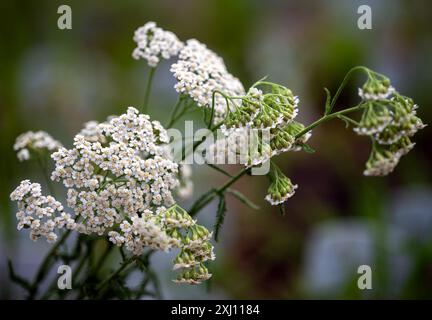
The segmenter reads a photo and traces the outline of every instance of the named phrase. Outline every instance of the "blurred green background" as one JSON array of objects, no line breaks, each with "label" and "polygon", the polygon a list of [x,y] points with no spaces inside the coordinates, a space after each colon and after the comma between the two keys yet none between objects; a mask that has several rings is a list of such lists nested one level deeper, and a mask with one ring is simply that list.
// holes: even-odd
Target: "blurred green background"
[{"label": "blurred green background", "polygon": [[[103,120],[109,115],[122,113],[128,105],[141,106],[148,69],[145,63],[131,59],[133,30],[150,20],[156,21],[161,27],[176,33],[181,40],[197,38],[223,57],[231,73],[239,77],[246,87],[267,74],[272,81],[286,85],[299,95],[301,101],[299,118],[308,124],[322,115],[325,96],[323,86],[334,92],[348,69],[356,65],[365,65],[390,77],[394,85],[402,94],[413,97],[420,106],[419,114],[426,124],[432,120],[430,85],[432,78],[432,5],[430,1],[335,1],[220,0],[106,1],[1,1],[0,38],[0,220],[0,298],[20,298],[20,293],[8,279],[5,260],[12,257],[22,274],[30,275],[48,246],[45,242],[32,243],[24,232],[18,233],[15,227],[14,208],[8,199],[11,191],[24,177],[42,181],[33,163],[19,163],[12,148],[16,136],[26,130],[45,130],[67,146],[71,145],[73,135],[89,120]],[[300,188],[287,204],[287,215],[283,217],[263,200],[268,185],[265,177],[247,177],[237,183],[237,187],[261,205],[261,211],[252,211],[230,198],[226,221],[216,251],[218,258],[212,271],[215,275],[212,288],[175,286],[169,282],[169,258],[159,255],[154,260],[163,274],[162,284],[167,298],[259,298],[267,299],[306,298],[432,298],[432,230],[431,137],[428,127],[415,135],[416,147],[387,178],[368,178],[361,175],[369,150],[369,141],[345,129],[343,123],[330,122],[314,130],[310,145],[318,151],[314,154],[288,153],[276,159],[284,171]],[[163,62],[157,71],[150,106],[152,117],[164,121],[176,99],[168,62]],[[200,192],[225,180],[205,167],[196,167],[194,173],[195,199]],[[373,272],[373,290],[357,289],[357,266],[369,264]],[[57,29],[57,8],[62,4],[71,5],[73,17],[73,30]],[[365,3],[372,7],[373,30],[357,29],[357,8]],[[354,105],[357,100],[357,89],[363,79],[351,82],[339,102],[339,107]],[[214,225],[215,203],[197,217],[208,226]]]}]

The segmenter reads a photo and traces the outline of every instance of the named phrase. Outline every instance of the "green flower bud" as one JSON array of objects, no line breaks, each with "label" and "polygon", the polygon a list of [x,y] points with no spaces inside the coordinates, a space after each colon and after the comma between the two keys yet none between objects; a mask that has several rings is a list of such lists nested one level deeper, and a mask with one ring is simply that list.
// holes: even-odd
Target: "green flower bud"
[{"label": "green flower bud", "polygon": [[391,85],[389,79],[380,75],[370,72],[368,75],[368,80],[359,91],[359,95],[362,99],[367,101],[378,100],[384,100],[388,98],[391,94],[395,92],[394,88]]},{"label": "green flower bud", "polygon": [[374,146],[370,156],[366,164],[366,168],[363,173],[366,176],[384,176],[388,174],[394,170],[398,163],[400,158],[400,154],[392,152],[377,144],[374,144]]},{"label": "green flower bud", "polygon": [[272,164],[270,172],[268,176],[271,182],[268,189],[268,193],[265,198],[270,204],[275,205],[281,204],[294,195],[297,185],[293,185],[290,179],[283,174],[278,167]]}]

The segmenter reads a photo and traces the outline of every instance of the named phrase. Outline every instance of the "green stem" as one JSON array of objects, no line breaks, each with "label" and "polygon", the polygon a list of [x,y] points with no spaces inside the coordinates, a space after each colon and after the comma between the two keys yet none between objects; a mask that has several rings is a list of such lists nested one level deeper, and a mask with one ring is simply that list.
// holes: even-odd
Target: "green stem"
[{"label": "green stem", "polygon": [[223,185],[219,188],[215,190],[215,193],[220,194],[221,194],[227,189],[244,175],[247,173],[248,169],[249,168],[245,168],[241,170],[234,176]]},{"label": "green stem", "polygon": [[227,106],[227,109],[229,109],[229,107],[228,98],[221,92],[217,90],[215,90],[212,94],[212,101],[211,110],[210,119],[207,128],[210,129],[213,123],[214,116],[215,104],[215,95],[218,93],[222,95],[225,98]]},{"label": "green stem", "polygon": [[[74,274],[74,279],[77,279],[77,277],[82,268],[87,260],[89,260],[89,266],[88,270],[89,272],[85,278],[81,281],[81,283],[80,287],[82,287],[87,283],[94,277],[96,278],[98,273],[102,267],[104,263],[112,251],[113,247],[112,243],[108,242],[107,246],[104,252],[100,258],[99,259],[94,269],[92,270],[91,266],[92,264],[89,258],[90,258],[92,251],[88,251],[87,255],[84,255],[81,259],[76,271],[74,271],[73,276]],[[84,295],[82,291],[79,297],[83,299]],[[76,285],[74,281],[73,288],[77,287],[77,283]]]},{"label": "green stem", "polygon": [[[193,144],[192,152],[196,150],[196,148],[204,142],[209,135],[205,135],[207,136],[204,136],[201,140],[197,141]],[[219,128],[220,128],[220,126],[224,123],[220,123],[214,126],[214,127],[210,129],[212,133]]]},{"label": "green stem", "polygon": [[31,300],[35,297],[38,291],[38,287],[46,275],[50,266],[55,253],[58,249],[66,240],[71,233],[71,230],[67,230],[62,236],[59,241],[56,242],[50,250],[45,257],[36,274],[35,280],[33,282],[31,286],[28,299]]},{"label": "green stem", "polygon": [[349,123],[350,124],[351,124],[355,126],[359,126],[359,123],[356,121],[350,118],[343,115],[338,115],[338,118],[346,122],[348,128]]},{"label": "green stem", "polygon": [[[202,139],[194,142],[192,146],[192,148],[187,148],[186,147],[187,142],[185,140],[185,145],[182,149],[181,158],[184,159],[185,159],[192,153],[206,140],[209,135],[205,135],[207,136],[202,137]],[[222,122],[212,127],[214,128],[211,128],[212,133],[220,127],[223,123],[224,122]],[[185,155],[184,158],[183,158],[183,154]],[[186,152],[186,149],[187,149],[188,152]],[[176,155],[177,157],[177,154]]]},{"label": "green stem", "polygon": [[[87,260],[88,256],[87,254],[81,254],[81,256],[79,260],[75,269],[73,270],[72,275],[73,275],[72,288],[76,288],[77,284],[77,279],[84,265]],[[57,286],[57,277],[54,277],[54,278],[51,284],[48,288],[49,288],[46,292],[41,298],[43,300],[49,299],[55,292],[55,290]],[[73,291],[71,290],[64,290],[59,292],[59,299],[63,299]],[[79,247],[80,245],[80,237],[78,237],[77,240]],[[65,261],[64,261],[64,263],[69,263]]]},{"label": "green stem", "polygon": [[144,102],[143,106],[141,110],[141,113],[146,113],[147,111],[148,106],[148,102],[152,85],[153,79],[154,74],[156,69],[155,67],[152,67],[149,72],[146,86],[144,98]]},{"label": "green stem", "polygon": [[112,243],[110,242],[108,242],[107,246],[103,254],[99,259],[96,266],[93,271],[93,274],[96,276],[111,252],[111,250],[113,247]]},{"label": "green stem", "polygon": [[131,264],[135,263],[135,259],[131,258],[125,260],[117,270],[100,283],[96,288],[96,293],[100,292],[109,282],[117,276],[124,270],[128,267],[131,267]]},{"label": "green stem", "polygon": [[231,178],[232,176],[232,175],[218,166],[211,163],[206,163],[206,165],[215,170],[225,175],[226,176]]},{"label": "green stem", "polygon": [[46,161],[43,159],[41,154],[38,154],[37,159],[42,172],[46,183],[50,193],[53,197],[55,197],[55,193],[54,188],[52,184],[52,182],[49,177],[47,168]]},{"label": "green stem", "polygon": [[362,66],[357,66],[352,68],[348,71],[340,85],[332,99],[330,104],[330,108],[326,111],[326,115],[328,115],[332,110],[334,106],[342,91],[345,87],[353,73],[357,71],[362,71],[368,74],[370,74],[370,70],[366,67]]},{"label": "green stem", "polygon": [[185,97],[182,95],[180,95],[174,107],[171,112],[171,114],[169,120],[165,126],[165,128],[170,128],[173,124],[175,121],[177,112],[179,108],[184,101]]},{"label": "green stem", "polygon": [[202,209],[206,206],[217,196],[221,195],[225,191],[233,184],[238,180],[244,175],[248,172],[248,168],[244,168],[220,187],[214,190],[207,195],[204,199],[200,199],[200,202],[193,205],[192,207],[188,212],[190,216],[194,216],[195,215]]},{"label": "green stem", "polygon": [[322,117],[308,126],[296,135],[295,138],[297,139],[299,138],[313,129],[324,122],[331,120],[331,119],[339,117],[339,116],[344,114],[353,112],[358,111],[365,107],[365,105],[363,104],[359,104],[359,105],[349,108],[336,112],[326,115]]}]

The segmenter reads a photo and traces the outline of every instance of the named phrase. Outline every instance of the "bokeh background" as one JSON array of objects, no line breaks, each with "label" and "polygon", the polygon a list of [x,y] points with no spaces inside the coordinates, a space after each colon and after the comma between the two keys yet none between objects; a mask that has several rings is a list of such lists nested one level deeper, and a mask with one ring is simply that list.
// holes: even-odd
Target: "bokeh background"
[{"label": "bokeh background", "polygon": [[[131,59],[133,30],[150,20],[175,33],[183,40],[197,38],[223,57],[230,71],[247,86],[263,76],[290,87],[301,99],[299,119],[308,123],[321,116],[325,97],[323,86],[334,92],[348,69],[356,65],[365,65],[389,76],[401,94],[413,97],[420,106],[419,113],[425,123],[431,123],[432,39],[432,6],[430,1],[365,1],[303,1],[251,0],[75,1],[6,1],[0,3],[0,175],[0,298],[21,298],[21,292],[7,277],[6,260],[11,257],[21,275],[31,276],[49,245],[41,241],[33,244],[26,233],[16,231],[13,204],[8,200],[11,191],[24,177],[42,181],[33,163],[19,163],[12,149],[15,136],[26,130],[45,130],[67,146],[84,122],[122,113],[128,105],[141,106],[148,69],[145,63]],[[287,153],[276,161],[299,187],[295,196],[288,201],[284,218],[263,201],[268,184],[264,177],[246,177],[235,185],[262,207],[259,211],[253,211],[229,198],[227,218],[216,250],[217,256],[211,288],[176,286],[170,282],[170,256],[157,253],[152,261],[160,271],[164,298],[258,298],[268,299],[311,298],[432,298],[432,217],[431,136],[429,127],[416,134],[417,146],[387,178],[369,178],[361,175],[369,150],[369,141],[345,129],[343,123],[330,122],[314,130],[310,145],[318,151],[314,154]],[[176,99],[168,62],[163,62],[157,70],[149,111],[155,119],[165,120]],[[201,191],[223,182],[224,178],[205,167],[194,167],[195,199]],[[357,287],[357,267],[363,264],[371,265],[373,273],[373,289],[361,291]],[[62,4],[71,5],[73,14],[73,30],[57,29],[57,8]],[[373,30],[357,29],[357,8],[365,3],[372,7]],[[338,103],[339,107],[353,105],[357,100],[357,87],[363,79],[358,78],[351,82]],[[214,224],[216,202],[199,214],[198,219],[209,227]]]}]

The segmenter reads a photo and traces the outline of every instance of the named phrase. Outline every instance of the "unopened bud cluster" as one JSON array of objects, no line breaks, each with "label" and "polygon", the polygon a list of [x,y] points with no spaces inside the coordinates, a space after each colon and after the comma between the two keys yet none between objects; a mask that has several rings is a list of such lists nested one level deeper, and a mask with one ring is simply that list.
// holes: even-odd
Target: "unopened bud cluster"
[{"label": "unopened bud cluster", "polygon": [[270,185],[268,189],[267,194],[265,198],[269,203],[273,205],[277,205],[281,204],[293,196],[298,186],[293,184],[289,178],[285,176],[282,172],[276,165],[272,164],[268,177],[270,181]]},{"label": "unopened bud cluster", "polygon": [[123,246],[134,255],[138,256],[142,254],[146,248],[167,251],[179,248],[180,252],[175,259],[173,269],[181,271],[174,281],[178,283],[198,284],[206,280],[211,277],[205,265],[209,261],[215,260],[215,256],[213,252],[213,247],[209,241],[211,237],[211,233],[204,227],[196,223],[184,209],[177,205],[175,205],[167,209],[159,207],[156,214],[147,209],[141,216],[136,215],[131,217],[130,221],[126,220],[121,223],[119,231],[110,231],[108,234],[112,242],[119,246]]},{"label": "unopened bud cluster", "polygon": [[[227,135],[233,130],[240,128],[270,129],[283,126],[291,122],[296,116],[298,112],[298,106],[299,100],[297,96],[294,96],[290,89],[280,85],[268,82],[261,81],[252,86],[246,95],[240,99],[241,103],[239,106],[233,105],[234,109],[229,112],[221,128]],[[265,93],[257,87],[270,87],[269,92]]]},{"label": "unopened bud cluster", "polygon": [[[259,81],[250,88],[244,97],[226,97],[232,104],[221,128],[226,137],[217,141],[212,149],[222,149],[222,157],[227,156],[223,153],[236,151],[239,156],[240,162],[248,166],[255,166],[269,160],[271,157],[287,151],[299,151],[312,134],[309,132],[297,138],[296,136],[305,128],[302,124],[294,120],[298,113],[299,98],[293,94],[291,90],[281,85],[265,81]],[[258,88],[269,89],[266,93]],[[211,151],[220,155],[219,150]]]},{"label": "unopened bud cluster", "polygon": [[372,139],[372,150],[363,175],[372,176],[383,176],[393,171],[402,156],[406,154],[416,145],[411,141],[411,137],[419,130],[425,127],[421,119],[416,114],[417,106],[412,99],[401,95],[390,85],[389,79],[381,75],[378,75],[370,71],[368,79],[364,86],[359,90],[359,94],[363,101],[364,110],[358,126],[353,129],[360,135],[370,136]]}]

